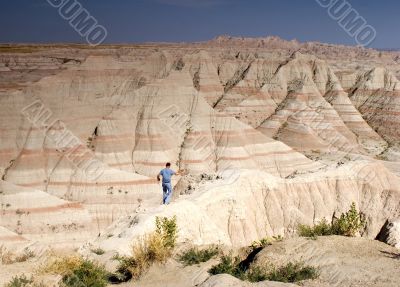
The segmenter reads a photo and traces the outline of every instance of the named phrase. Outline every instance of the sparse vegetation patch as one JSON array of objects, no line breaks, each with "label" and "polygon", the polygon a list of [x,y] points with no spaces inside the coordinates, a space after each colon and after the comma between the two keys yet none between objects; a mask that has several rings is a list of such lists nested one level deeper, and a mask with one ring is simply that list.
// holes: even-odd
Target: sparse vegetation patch
[{"label": "sparse vegetation patch", "polygon": [[330,224],[325,218],[314,226],[302,225],[298,225],[298,232],[299,236],[306,237],[315,238],[318,236],[339,235],[344,236],[353,237],[355,236],[364,229],[366,224],[365,215],[357,210],[355,203],[353,202],[350,208],[346,213],[342,213],[339,218],[334,218]]},{"label": "sparse vegetation patch", "polygon": [[16,276],[11,279],[12,280],[3,286],[8,287],[47,287],[42,283],[35,283],[33,277],[28,278],[25,274],[21,274],[23,275]]},{"label": "sparse vegetation patch", "polygon": [[319,273],[318,269],[312,266],[307,266],[302,262],[296,262],[294,263],[290,262],[285,265],[278,268],[273,268],[273,270],[268,273],[266,280],[273,281],[292,283],[307,280],[313,280],[319,278]]},{"label": "sparse vegetation patch", "polygon": [[16,254],[12,252],[3,246],[0,246],[0,262],[5,265],[9,265],[9,264],[25,262],[31,258],[35,257],[35,253],[28,248],[25,248],[21,254]]},{"label": "sparse vegetation patch", "polygon": [[251,265],[247,268],[243,265],[239,257],[233,257],[231,254],[222,256],[219,264],[212,267],[208,272],[213,275],[222,274],[228,274],[244,281],[257,282],[268,280],[270,281],[287,282],[292,282],[290,283],[299,282],[305,280],[312,280],[319,277],[319,273],[318,269],[312,266],[308,266],[301,262],[289,263],[280,267],[276,267],[271,264],[263,267]]},{"label": "sparse vegetation patch", "polygon": [[176,243],[177,235],[177,231],[176,216],[170,219],[165,217],[161,218],[157,216],[156,221],[156,231],[145,236],[132,246],[132,256],[127,256],[117,257],[120,262],[117,271],[117,273],[113,275],[111,281],[114,282],[125,282],[131,279],[137,279],[155,263],[165,263],[167,259],[171,256]]},{"label": "sparse vegetation patch", "polygon": [[180,255],[179,256],[179,261],[185,265],[186,266],[198,264],[209,261],[211,259],[216,256],[219,252],[219,248],[215,246],[212,246],[206,249],[199,249],[195,247],[193,247],[189,249]]},{"label": "sparse vegetation patch", "polygon": [[77,255],[67,256],[59,258],[49,261],[46,265],[42,267],[41,272],[51,274],[63,276],[62,277],[60,284],[61,287],[74,287],[78,286],[97,287],[103,287],[107,286],[109,274],[102,265],[96,263]]}]

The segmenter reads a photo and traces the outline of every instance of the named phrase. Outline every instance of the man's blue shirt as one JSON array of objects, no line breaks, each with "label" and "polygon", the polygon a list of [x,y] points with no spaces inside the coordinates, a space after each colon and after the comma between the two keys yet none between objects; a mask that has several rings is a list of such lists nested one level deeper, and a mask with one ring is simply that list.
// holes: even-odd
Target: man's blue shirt
[{"label": "man's blue shirt", "polygon": [[159,175],[162,176],[162,183],[171,183],[171,179],[172,175],[173,175],[177,174],[172,169],[168,168],[165,168],[160,171]]}]

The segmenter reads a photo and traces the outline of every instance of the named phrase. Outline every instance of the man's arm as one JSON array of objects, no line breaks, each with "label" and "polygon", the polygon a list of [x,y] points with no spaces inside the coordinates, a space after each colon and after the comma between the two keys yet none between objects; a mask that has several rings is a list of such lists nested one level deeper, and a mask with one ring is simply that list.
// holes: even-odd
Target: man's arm
[{"label": "man's arm", "polygon": [[157,176],[157,181],[160,181],[161,180],[160,177],[161,174],[159,173]]},{"label": "man's arm", "polygon": [[179,175],[185,175],[185,170],[179,170],[174,174]]}]

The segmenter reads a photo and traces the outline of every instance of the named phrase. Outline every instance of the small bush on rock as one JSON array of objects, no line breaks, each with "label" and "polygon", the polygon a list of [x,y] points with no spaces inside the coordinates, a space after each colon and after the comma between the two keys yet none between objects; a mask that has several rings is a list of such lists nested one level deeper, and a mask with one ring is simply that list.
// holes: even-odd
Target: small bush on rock
[{"label": "small bush on rock", "polygon": [[222,256],[219,264],[212,267],[208,272],[213,275],[222,274],[229,274],[243,281],[258,282],[267,280],[269,281],[288,282],[292,283],[307,280],[315,279],[319,277],[319,273],[318,269],[312,266],[306,266],[303,262],[289,263],[281,267],[277,268],[272,265],[262,267],[251,265],[248,269],[244,268],[239,257],[234,257],[230,256]]},{"label": "small bush on rock", "polygon": [[215,246],[208,247],[210,248],[200,250],[197,248],[193,247],[186,251],[180,255],[179,256],[179,261],[185,265],[186,266],[193,265],[208,261],[219,253],[219,249]]},{"label": "small bush on rock", "polygon": [[13,277],[12,280],[4,285],[6,287],[47,287],[42,283],[35,283],[33,277],[29,278],[22,274],[23,275]]},{"label": "small bush on rock", "polygon": [[73,270],[79,267],[82,263],[83,259],[81,256],[75,255],[71,255],[69,256],[55,257],[55,258],[48,261],[45,265],[41,267],[40,272],[45,274],[64,275],[69,273]]},{"label": "small bush on rock", "polygon": [[175,215],[173,218],[169,219],[167,217],[159,218],[161,217],[156,217],[156,233],[162,237],[164,247],[169,248],[174,248],[176,243],[177,235],[177,220]]},{"label": "small bush on rock", "polygon": [[262,239],[257,241],[253,241],[250,247],[254,250],[259,248],[263,248],[267,246],[272,244],[273,240],[272,240],[268,238],[264,238]]},{"label": "small bush on rock", "polygon": [[88,260],[83,260],[79,266],[67,274],[63,276],[62,280],[62,284],[59,286],[72,287],[80,286],[91,287],[104,287],[108,285],[108,272],[104,268],[104,267],[92,262]]},{"label": "small bush on rock", "polygon": [[279,242],[283,240],[283,237],[280,235],[276,236],[271,237],[273,238],[267,237],[263,238],[259,240],[253,241],[251,245],[250,246],[251,249],[253,250],[265,248],[266,246],[271,245],[275,242]]},{"label": "small bush on rock", "polygon": [[245,277],[246,270],[239,265],[241,261],[239,257],[234,257],[231,255],[223,255],[220,259],[220,263],[212,267],[209,271],[210,275],[224,274],[228,274],[242,280],[245,280],[246,276]]},{"label": "small bush on rock", "polygon": [[315,267],[311,266],[305,266],[305,264],[301,262],[294,263],[290,262],[283,266],[278,268],[274,268],[267,276],[267,280],[271,281],[275,281],[288,283],[292,283],[306,280],[315,279],[319,277],[319,271]]},{"label": "small bush on rock", "polygon": [[298,225],[298,232],[299,236],[306,237],[316,238],[317,236],[321,236],[338,235],[352,237],[356,236],[366,225],[365,217],[362,213],[357,210],[354,201],[350,208],[350,210],[345,213],[342,213],[340,217],[332,220],[332,223],[328,223],[326,219],[313,226],[303,225]]},{"label": "small bush on rock", "polygon": [[317,224],[313,226],[303,225],[299,225],[298,228],[298,232],[299,236],[304,237],[309,237],[314,238],[318,236],[324,236],[333,235],[332,225],[328,223],[326,219],[323,219]]},{"label": "small bush on rock", "polygon": [[175,247],[177,236],[177,230],[176,217],[169,219],[165,217],[162,218],[156,217],[156,231],[141,238],[132,248],[132,256],[123,256],[118,258],[120,263],[117,269],[117,273],[113,275],[113,281],[120,282],[126,282],[132,278],[137,279],[155,263],[165,263],[168,258],[172,255],[173,248]]},{"label": "small bush on rock", "polygon": [[107,286],[109,273],[105,269],[104,267],[87,259],[75,255],[55,259],[42,268],[42,273],[46,273],[58,275],[62,275],[60,286],[65,287],[74,287],[78,286],[93,287],[103,287]]},{"label": "small bush on rock", "polygon": [[352,237],[356,236],[364,227],[365,229],[366,222],[364,214],[358,211],[354,202],[353,202],[349,211],[345,213],[341,214],[340,218],[333,221],[332,226],[332,230],[334,234],[338,235],[342,235]]},{"label": "small bush on rock", "polygon": [[4,286],[7,287],[21,287],[30,286],[33,281],[31,278],[27,278],[23,273],[22,275],[13,277],[11,281]]},{"label": "small bush on rock", "polygon": [[268,280],[268,273],[266,270],[266,268],[258,267],[260,266],[254,266],[256,267],[251,267],[247,270],[246,275],[246,280],[250,281],[251,282],[259,282],[263,281]]}]

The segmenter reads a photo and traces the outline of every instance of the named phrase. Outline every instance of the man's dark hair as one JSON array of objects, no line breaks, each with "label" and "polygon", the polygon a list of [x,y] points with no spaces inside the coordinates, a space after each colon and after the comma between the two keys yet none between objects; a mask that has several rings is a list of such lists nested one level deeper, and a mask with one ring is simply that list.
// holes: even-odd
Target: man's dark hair
[{"label": "man's dark hair", "polygon": [[169,163],[168,161],[166,164],[166,167],[170,167],[171,165],[170,161]]}]

